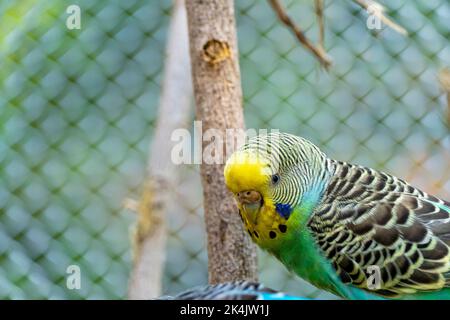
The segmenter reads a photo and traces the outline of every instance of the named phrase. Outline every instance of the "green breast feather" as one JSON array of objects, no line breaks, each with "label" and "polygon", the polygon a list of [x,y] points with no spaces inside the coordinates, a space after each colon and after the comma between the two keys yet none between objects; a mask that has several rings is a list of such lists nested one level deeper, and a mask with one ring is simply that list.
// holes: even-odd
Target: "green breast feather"
[{"label": "green breast feather", "polygon": [[307,203],[302,206],[295,209],[287,222],[287,231],[284,237],[279,237],[269,246],[264,247],[286,266],[292,272],[319,288],[333,293],[344,298],[355,299],[380,299],[380,297],[369,294],[360,289],[346,286],[339,278],[331,263],[322,253],[313,236],[307,226],[307,222],[311,213],[312,207],[312,202]]}]

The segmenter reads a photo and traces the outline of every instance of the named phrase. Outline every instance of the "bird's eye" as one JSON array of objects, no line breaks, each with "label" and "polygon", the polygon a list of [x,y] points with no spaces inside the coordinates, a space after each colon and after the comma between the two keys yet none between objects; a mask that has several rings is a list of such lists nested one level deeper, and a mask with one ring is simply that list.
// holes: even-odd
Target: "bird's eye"
[{"label": "bird's eye", "polygon": [[277,174],[273,174],[275,175],[272,175],[271,180],[272,184],[277,184],[279,182],[280,178],[281,177]]}]

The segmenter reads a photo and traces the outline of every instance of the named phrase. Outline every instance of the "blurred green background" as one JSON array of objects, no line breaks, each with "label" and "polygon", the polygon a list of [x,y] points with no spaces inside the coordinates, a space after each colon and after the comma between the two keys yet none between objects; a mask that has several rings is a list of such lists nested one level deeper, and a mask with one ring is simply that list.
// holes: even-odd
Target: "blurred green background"
[{"label": "blurred green background", "polygon": [[[170,0],[92,1],[23,1],[1,0],[0,8],[0,299],[39,298],[79,299],[125,298],[131,262],[129,228],[136,218],[122,207],[123,200],[128,197],[137,198],[141,189],[158,106],[167,32],[172,4]],[[326,1],[326,48],[335,61],[329,73],[323,72],[314,59],[279,22],[266,1],[243,0],[235,2],[247,128],[274,128],[304,136],[315,142],[331,157],[381,169],[406,179],[430,193],[450,199],[450,143],[446,99],[440,90],[437,75],[440,69],[450,65],[450,8],[447,0],[401,0],[385,1],[394,19],[409,30],[411,36],[405,37],[385,29],[375,34],[366,28],[367,15],[349,1]],[[207,269],[200,183],[197,166],[183,166],[181,183],[172,190],[179,200],[170,207],[168,253],[163,293],[172,293],[207,282]],[[271,287],[301,295],[324,298],[333,297],[293,277],[274,259],[260,253],[261,281]],[[312,0],[285,1],[291,15],[312,39],[318,39]],[[81,6],[82,30],[68,30],[65,24],[67,6],[72,4]],[[72,264],[80,265],[82,273],[81,290],[66,289],[66,267]]]}]

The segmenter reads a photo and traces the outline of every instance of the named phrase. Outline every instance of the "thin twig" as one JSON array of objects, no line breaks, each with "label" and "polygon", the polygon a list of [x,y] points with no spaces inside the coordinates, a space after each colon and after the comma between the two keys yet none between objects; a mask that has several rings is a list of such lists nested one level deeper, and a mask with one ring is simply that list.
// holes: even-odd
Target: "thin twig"
[{"label": "thin twig", "polygon": [[450,68],[443,68],[440,72],[438,76],[439,81],[442,89],[445,93],[447,98],[447,123],[450,128]]},{"label": "thin twig", "polygon": [[406,36],[408,34],[407,30],[400,26],[384,15],[385,10],[383,6],[377,2],[373,0],[351,0],[365,10],[370,14],[378,18],[382,22],[395,31],[401,34]]},{"label": "thin twig", "polygon": [[321,47],[325,52],[324,41],[324,0],[315,0],[315,10],[317,19],[319,26],[319,47]]},{"label": "thin twig", "polygon": [[287,26],[293,32],[300,43],[304,46],[318,59],[322,66],[327,69],[331,64],[331,60],[324,51],[321,47],[317,47],[307,38],[302,30],[293,22],[291,18],[287,15],[285,10],[281,3],[277,0],[268,0],[273,9],[276,13],[281,22]]}]

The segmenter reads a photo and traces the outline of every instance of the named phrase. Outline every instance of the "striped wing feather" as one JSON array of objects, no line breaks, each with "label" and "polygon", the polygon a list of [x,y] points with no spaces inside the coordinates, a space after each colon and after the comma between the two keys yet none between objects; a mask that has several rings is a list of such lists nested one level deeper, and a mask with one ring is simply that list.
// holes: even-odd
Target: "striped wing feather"
[{"label": "striped wing feather", "polygon": [[259,300],[263,294],[271,295],[277,294],[277,292],[259,283],[247,281],[238,281],[234,282],[230,282],[193,288],[172,297],[165,296],[160,299],[191,300]]},{"label": "striped wing feather", "polygon": [[[331,260],[336,271],[342,281],[386,297],[393,297],[425,291],[437,290],[450,286],[450,203],[429,195],[397,178],[371,169],[334,161],[335,173],[326,191],[322,202],[315,211],[309,222],[309,226],[324,254]],[[373,272],[369,266],[378,266],[381,278],[381,286],[374,290],[368,289],[367,279]]]}]

